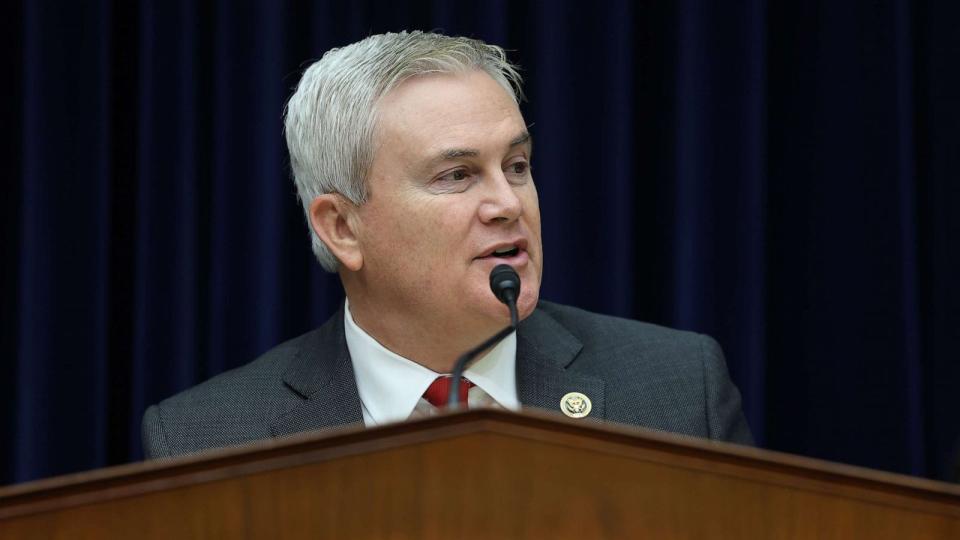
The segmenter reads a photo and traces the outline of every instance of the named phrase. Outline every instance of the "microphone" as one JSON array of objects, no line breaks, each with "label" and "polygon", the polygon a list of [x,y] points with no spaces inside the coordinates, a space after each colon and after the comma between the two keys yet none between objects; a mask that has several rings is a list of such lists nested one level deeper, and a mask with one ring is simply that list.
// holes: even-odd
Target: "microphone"
[{"label": "microphone", "polygon": [[516,302],[520,292],[520,279],[517,273],[511,266],[504,264],[499,264],[491,271],[490,278],[490,286],[493,293],[500,301],[508,306],[511,318],[511,326],[515,329],[518,323],[518,318]]},{"label": "microphone", "polygon": [[521,283],[519,276],[511,266],[504,264],[499,264],[490,273],[490,286],[493,293],[499,300],[508,306],[510,313],[510,325],[506,327],[476,347],[468,351],[458,358],[454,366],[448,399],[448,408],[455,410],[459,408],[459,382],[468,364],[480,353],[499,342],[517,329],[518,321],[518,313],[516,303],[519,296]]}]

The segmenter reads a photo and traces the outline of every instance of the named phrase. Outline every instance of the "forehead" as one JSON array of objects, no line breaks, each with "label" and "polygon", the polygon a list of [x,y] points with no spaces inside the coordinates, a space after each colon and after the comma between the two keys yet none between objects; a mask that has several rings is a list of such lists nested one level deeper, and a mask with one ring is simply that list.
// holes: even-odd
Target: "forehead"
[{"label": "forehead", "polygon": [[408,79],[386,94],[377,105],[378,130],[378,152],[398,145],[409,152],[414,146],[418,154],[428,154],[443,150],[451,146],[474,147],[484,144],[498,144],[510,141],[525,130],[523,119],[515,100],[504,88],[485,72],[477,70],[464,73],[444,73],[421,75]]}]

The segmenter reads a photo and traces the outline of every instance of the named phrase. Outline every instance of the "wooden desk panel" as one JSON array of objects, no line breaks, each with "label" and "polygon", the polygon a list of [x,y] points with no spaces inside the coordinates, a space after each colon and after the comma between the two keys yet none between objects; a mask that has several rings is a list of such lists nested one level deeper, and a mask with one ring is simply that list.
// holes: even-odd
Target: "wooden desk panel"
[{"label": "wooden desk panel", "polygon": [[344,430],[157,463],[136,464],[0,490],[0,539],[43,538],[337,538],[548,537],[611,538],[638,537],[667,538],[960,538],[960,490],[955,486],[768,452],[653,432],[569,421],[542,415],[517,415],[500,411],[472,411],[370,430]]}]

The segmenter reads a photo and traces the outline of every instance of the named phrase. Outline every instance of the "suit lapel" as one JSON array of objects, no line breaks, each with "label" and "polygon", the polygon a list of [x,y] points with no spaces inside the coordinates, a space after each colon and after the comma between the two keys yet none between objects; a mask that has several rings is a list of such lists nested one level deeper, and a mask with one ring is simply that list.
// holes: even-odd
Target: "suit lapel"
[{"label": "suit lapel", "polygon": [[304,399],[300,403],[274,420],[270,426],[273,436],[282,436],[300,432],[362,422],[361,404],[343,330],[343,307],[302,345],[283,377],[284,385]]},{"label": "suit lapel", "polygon": [[581,392],[591,400],[592,408],[588,418],[605,419],[605,382],[601,379],[580,374],[568,369],[582,349],[582,343],[564,327],[541,309],[536,309],[533,314],[522,322],[517,334],[517,379],[519,399],[524,406],[540,408],[555,412],[559,411],[561,399],[569,392]]},{"label": "suit lapel", "polygon": [[[363,422],[362,409],[343,329],[343,308],[302,344],[283,377],[284,384],[303,399],[300,403],[274,420],[270,427],[272,434],[277,437],[301,432]],[[580,374],[568,369],[582,349],[582,343],[564,327],[541,309],[537,310],[522,322],[517,334],[517,379],[519,399],[523,405],[558,412],[562,396],[570,392],[580,392],[589,397],[593,408],[588,418],[605,419],[605,382],[601,379]]]}]

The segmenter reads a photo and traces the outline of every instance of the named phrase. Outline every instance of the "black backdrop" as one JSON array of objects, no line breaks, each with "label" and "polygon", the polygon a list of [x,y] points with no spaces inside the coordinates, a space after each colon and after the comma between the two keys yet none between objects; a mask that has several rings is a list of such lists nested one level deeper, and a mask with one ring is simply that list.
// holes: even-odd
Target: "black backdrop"
[{"label": "black backdrop", "polygon": [[522,107],[536,141],[535,176],[541,196],[546,260],[542,297],[600,311],[708,333],[723,343],[753,431],[764,447],[935,478],[947,474],[960,430],[960,285],[960,192],[956,177],[960,167],[960,47],[957,3],[796,1],[558,2],[217,2],[23,2],[9,7],[0,29],[4,59],[2,237],[0,368],[0,484],[140,459],[138,422],[144,406],[235,365],[324,321],[342,297],[338,282],[314,264],[287,165],[281,126],[281,109],[307,60],[373,32],[404,29],[436,29],[479,37],[506,47],[524,68],[529,102]]}]

